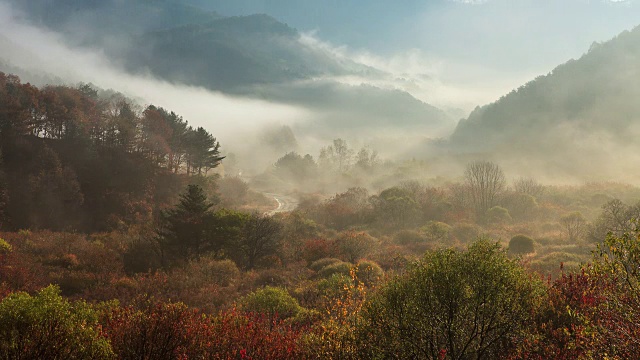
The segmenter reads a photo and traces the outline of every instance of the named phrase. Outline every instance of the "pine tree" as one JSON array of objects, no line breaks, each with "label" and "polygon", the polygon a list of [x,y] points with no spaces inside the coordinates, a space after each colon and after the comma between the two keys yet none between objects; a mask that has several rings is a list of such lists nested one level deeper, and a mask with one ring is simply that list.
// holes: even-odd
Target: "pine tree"
[{"label": "pine tree", "polygon": [[213,204],[208,201],[206,195],[201,187],[196,185],[189,185],[186,192],[181,195],[178,205],[174,208],[163,213],[160,228],[158,231],[158,238],[162,246],[165,263],[170,260],[189,259],[196,257],[200,254],[208,251],[217,250],[215,245],[211,243],[210,238],[209,230],[213,218],[213,214],[210,210]]}]

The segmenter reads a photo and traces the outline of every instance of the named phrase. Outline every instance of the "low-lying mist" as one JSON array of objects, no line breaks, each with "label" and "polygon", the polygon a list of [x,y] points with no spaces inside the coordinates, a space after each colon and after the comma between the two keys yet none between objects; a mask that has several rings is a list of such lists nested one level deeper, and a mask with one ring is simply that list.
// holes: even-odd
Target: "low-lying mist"
[{"label": "low-lying mist", "polygon": [[[142,107],[151,104],[163,107],[180,115],[192,125],[204,127],[220,140],[222,154],[228,157],[222,164],[230,175],[241,174],[247,178],[263,174],[261,184],[308,191],[338,192],[353,185],[379,189],[401,181],[459,179],[466,164],[476,160],[489,160],[500,164],[509,177],[529,176],[545,182],[623,181],[636,183],[637,146],[629,139],[635,127],[617,129],[628,135],[620,137],[615,131],[602,131],[606,116],[616,116],[616,107],[602,107],[611,111],[606,114],[594,110],[589,125],[579,118],[553,113],[554,109],[573,106],[571,87],[567,85],[566,94],[548,102],[530,106],[532,96],[525,91],[505,96],[487,108],[475,111],[455,129],[456,120],[465,115],[476,102],[488,102],[518,79],[504,80],[504,74],[494,76],[497,80],[488,85],[475,77],[482,69],[466,69],[468,87],[439,80],[442,66],[457,66],[436,61],[417,50],[388,59],[368,53],[333,46],[306,33],[299,38],[302,45],[336,58],[370,67],[372,72],[349,76],[326,76],[305,80],[249,86],[230,95],[200,87],[162,80],[149,72],[132,74],[116,59],[107,57],[102,50],[73,46],[61,35],[28,23],[23,16],[0,1],[0,71],[15,73],[38,86],[54,83],[75,84],[90,83],[101,89],[112,89],[134,99]],[[349,144],[354,167],[361,149],[376,153],[375,166],[362,166],[334,180],[335,172],[323,168],[321,151],[332,145],[334,139],[343,139]],[[318,165],[317,181],[297,182],[281,172],[280,183],[268,181],[278,160],[291,151],[303,157],[308,153]],[[540,117],[554,126],[541,126]],[[544,96],[558,92],[558,86]]]}]

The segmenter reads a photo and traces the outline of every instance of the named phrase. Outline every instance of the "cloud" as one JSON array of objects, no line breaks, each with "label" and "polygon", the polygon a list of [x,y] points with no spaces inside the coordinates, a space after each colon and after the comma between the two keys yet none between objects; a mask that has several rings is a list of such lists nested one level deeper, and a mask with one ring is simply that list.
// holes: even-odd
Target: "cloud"
[{"label": "cloud", "polygon": [[464,116],[477,106],[491,102],[535,77],[536,73],[515,74],[511,72],[501,72],[484,66],[464,63],[428,54],[423,50],[415,48],[387,56],[378,55],[369,51],[352,49],[347,46],[336,46],[317,37],[315,32],[301,33],[300,42],[304,45],[326,53],[341,59],[352,61],[381,71],[380,72],[366,75],[354,75],[335,77],[330,79],[349,85],[367,84],[381,88],[396,89],[408,92],[416,98],[427,103],[446,110],[459,109],[453,115]]}]

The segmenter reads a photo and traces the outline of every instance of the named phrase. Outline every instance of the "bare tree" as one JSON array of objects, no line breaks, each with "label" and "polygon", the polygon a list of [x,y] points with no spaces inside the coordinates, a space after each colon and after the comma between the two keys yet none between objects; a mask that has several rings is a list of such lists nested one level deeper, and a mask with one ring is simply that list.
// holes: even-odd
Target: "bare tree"
[{"label": "bare tree", "polygon": [[500,194],[504,191],[506,184],[504,173],[498,165],[494,163],[486,161],[478,161],[468,164],[465,173],[465,181],[469,189],[471,200],[478,215],[482,215],[490,208],[497,205]]},{"label": "bare tree", "polygon": [[585,219],[583,215],[579,212],[573,212],[568,214],[561,217],[559,221],[567,233],[570,240],[573,241],[580,239],[585,233],[587,224]]},{"label": "bare tree", "polygon": [[532,178],[521,177],[515,181],[514,186],[516,192],[533,196],[533,197],[538,198],[544,193],[545,187],[536,180]]}]

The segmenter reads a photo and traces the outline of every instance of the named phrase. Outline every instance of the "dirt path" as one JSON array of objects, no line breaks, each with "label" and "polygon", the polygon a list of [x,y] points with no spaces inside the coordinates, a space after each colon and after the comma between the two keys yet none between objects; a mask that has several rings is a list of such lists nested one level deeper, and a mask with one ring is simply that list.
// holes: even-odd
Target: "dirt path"
[{"label": "dirt path", "polygon": [[268,215],[272,215],[283,212],[289,212],[295,210],[298,205],[298,200],[290,196],[286,195],[277,194],[271,193],[265,193],[265,195],[274,198],[278,204],[278,206],[276,209],[269,211],[264,214]]}]

